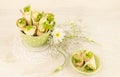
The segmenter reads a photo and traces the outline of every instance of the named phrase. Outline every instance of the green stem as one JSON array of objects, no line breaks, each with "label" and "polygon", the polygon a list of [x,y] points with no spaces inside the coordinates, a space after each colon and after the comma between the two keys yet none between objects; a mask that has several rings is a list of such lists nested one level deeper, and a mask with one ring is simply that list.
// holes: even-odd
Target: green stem
[{"label": "green stem", "polygon": [[80,37],[82,38],[89,42],[93,43],[97,45],[101,45],[100,44],[93,40],[89,38],[85,37]]},{"label": "green stem", "polygon": [[59,66],[51,73],[52,75],[62,70],[64,66],[66,63],[66,57],[64,53],[62,51],[58,50],[59,53],[63,55],[64,59],[65,59],[63,64]]},{"label": "green stem", "polygon": [[64,53],[58,50],[60,54],[61,53],[62,54],[65,60],[64,59],[63,67],[65,65],[66,61],[66,57]]},{"label": "green stem", "polygon": [[77,38],[81,38],[90,43],[94,43],[95,44],[100,45],[100,44],[93,40],[87,37],[83,36],[83,37],[76,36],[72,35],[74,36],[70,35],[72,36],[64,36],[67,38],[72,38],[70,39]]},{"label": "green stem", "polygon": [[64,36],[67,38],[77,38],[79,36],[74,36],[70,35],[72,36]]}]

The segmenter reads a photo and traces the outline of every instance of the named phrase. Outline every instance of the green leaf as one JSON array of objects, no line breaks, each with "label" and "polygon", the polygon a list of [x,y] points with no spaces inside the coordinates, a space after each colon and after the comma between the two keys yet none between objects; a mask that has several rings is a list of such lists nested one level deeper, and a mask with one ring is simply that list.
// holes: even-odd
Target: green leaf
[{"label": "green leaf", "polygon": [[31,8],[31,6],[29,5],[23,8],[24,12],[29,12]]}]

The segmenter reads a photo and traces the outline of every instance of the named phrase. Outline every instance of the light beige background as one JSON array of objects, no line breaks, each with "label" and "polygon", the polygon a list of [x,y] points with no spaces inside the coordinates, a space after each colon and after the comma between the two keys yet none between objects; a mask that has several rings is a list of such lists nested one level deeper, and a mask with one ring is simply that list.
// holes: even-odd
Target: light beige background
[{"label": "light beige background", "polygon": [[54,8],[69,7],[76,7],[80,6],[84,8],[97,9],[103,9],[101,10],[105,9],[108,10],[110,9],[115,10],[120,9],[120,1],[118,0],[0,0],[0,7],[1,5],[0,9],[14,9],[21,8],[21,7],[26,5],[28,4],[32,4],[32,6],[34,6],[36,8]]},{"label": "light beige background", "polygon": [[[120,60],[120,0],[0,0],[0,77],[119,77],[120,75],[120,63],[119,58]],[[53,12],[56,16],[56,20],[57,19],[64,22],[64,18],[79,18],[83,20],[83,24],[86,26],[89,33],[89,36],[102,45],[98,46],[93,46],[89,45],[85,46],[85,47],[94,51],[101,59],[103,63],[103,66],[101,70],[97,73],[93,75],[89,76],[83,75],[76,72],[70,67],[69,62],[66,66],[63,71],[60,72],[52,76],[48,74],[58,65],[61,60],[50,60],[49,62],[42,64],[35,64],[23,63],[25,62],[19,60],[12,54],[13,40],[18,32],[15,26],[16,26],[15,23],[16,21],[21,15],[18,10],[29,4],[31,4],[32,7],[35,8],[42,10],[49,11]]]}]

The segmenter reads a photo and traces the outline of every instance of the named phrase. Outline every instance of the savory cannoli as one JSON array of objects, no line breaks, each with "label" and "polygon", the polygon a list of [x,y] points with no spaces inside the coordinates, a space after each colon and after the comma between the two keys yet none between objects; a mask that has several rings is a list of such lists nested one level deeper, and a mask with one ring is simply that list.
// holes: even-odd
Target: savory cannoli
[{"label": "savory cannoli", "polygon": [[84,68],[85,71],[92,71],[96,70],[96,64],[94,54],[91,59],[85,63]]},{"label": "savory cannoli", "polygon": [[43,33],[38,30],[37,31],[37,36],[39,36],[43,34]]},{"label": "savory cannoli", "polygon": [[79,67],[83,66],[84,62],[83,58],[78,54],[77,53],[73,55],[72,60],[73,64],[77,67]]},{"label": "savory cannoli", "polygon": [[47,16],[47,20],[50,22],[54,20],[54,15],[52,13],[48,13]]},{"label": "savory cannoli", "polygon": [[39,24],[38,29],[40,32],[44,33],[46,29],[45,28],[44,24],[42,23],[43,24]]},{"label": "savory cannoli", "polygon": [[89,51],[83,50],[85,51],[81,52],[81,54],[80,54],[83,58],[86,63],[88,61],[92,58],[93,54],[93,53]]},{"label": "savory cannoli", "polygon": [[51,21],[50,24],[50,25],[54,26],[55,25],[55,21]]},{"label": "savory cannoli", "polygon": [[32,12],[31,11],[31,7],[29,6],[28,6],[24,7],[23,11],[24,9],[23,16],[26,20],[28,24],[28,25],[32,25],[32,21],[31,16]]},{"label": "savory cannoli", "polygon": [[41,18],[41,21],[40,19],[38,29],[39,31],[44,33],[46,29],[45,26],[45,22],[46,24],[47,20],[44,16],[44,18]]},{"label": "savory cannoli", "polygon": [[27,24],[26,20],[24,18],[20,18],[19,20],[18,18],[16,25],[17,23],[17,27],[21,28],[23,31],[23,29]]},{"label": "savory cannoli", "polygon": [[42,13],[41,13],[38,11],[34,10],[33,12],[32,10],[32,17],[33,25],[34,25],[38,26],[39,22],[42,17]]},{"label": "savory cannoli", "polygon": [[36,31],[36,26],[29,25],[25,27],[24,32],[26,35],[35,35]]}]

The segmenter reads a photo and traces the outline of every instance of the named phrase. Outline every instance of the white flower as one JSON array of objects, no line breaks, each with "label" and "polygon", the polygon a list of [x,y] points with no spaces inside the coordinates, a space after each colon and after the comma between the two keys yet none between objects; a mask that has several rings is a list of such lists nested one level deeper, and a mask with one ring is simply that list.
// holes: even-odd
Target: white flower
[{"label": "white flower", "polygon": [[65,32],[61,29],[59,28],[55,28],[52,34],[53,36],[54,43],[58,43],[63,41],[61,40],[63,40],[65,36]]}]

